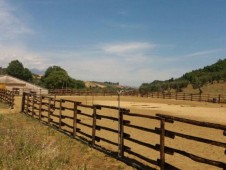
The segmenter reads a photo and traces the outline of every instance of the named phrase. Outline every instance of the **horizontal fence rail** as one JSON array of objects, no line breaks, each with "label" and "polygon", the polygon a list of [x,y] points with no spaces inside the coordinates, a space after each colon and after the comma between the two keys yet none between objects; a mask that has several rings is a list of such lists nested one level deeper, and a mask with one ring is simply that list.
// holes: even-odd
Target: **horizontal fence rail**
[{"label": "horizontal fence rail", "polygon": [[[94,148],[112,156],[138,169],[153,169],[153,165],[158,167],[162,170],[175,169],[181,169],[174,163],[181,160],[176,160],[173,162],[167,159],[169,154],[171,158],[176,154],[190,159],[195,162],[201,163],[208,166],[221,168],[225,170],[226,166],[225,156],[226,152],[226,145],[225,141],[226,135],[226,125],[203,122],[160,114],[156,114],[156,116],[144,115],[146,114],[131,113],[128,109],[102,105],[85,105],[80,102],[70,100],[56,99],[55,97],[41,96],[24,92],[22,100],[22,113],[30,116],[74,138],[82,141]],[[190,142],[190,141],[203,144],[208,146],[212,146],[223,149],[222,154],[222,160],[213,159],[208,158],[204,155],[202,156],[186,149],[186,145],[182,147],[177,146],[168,145],[168,140],[170,140],[172,145],[178,139]],[[168,127],[176,125],[179,123],[186,125],[209,129],[222,132],[222,141],[218,141],[214,138],[210,139],[205,137],[206,134],[202,137],[191,134],[183,133],[183,131],[175,131]],[[138,120],[141,122],[148,122],[140,124]]]},{"label": "horizontal fence rail", "polygon": [[0,101],[5,103],[8,104],[11,108],[12,110],[14,106],[14,93],[11,91],[4,89],[0,89]]}]

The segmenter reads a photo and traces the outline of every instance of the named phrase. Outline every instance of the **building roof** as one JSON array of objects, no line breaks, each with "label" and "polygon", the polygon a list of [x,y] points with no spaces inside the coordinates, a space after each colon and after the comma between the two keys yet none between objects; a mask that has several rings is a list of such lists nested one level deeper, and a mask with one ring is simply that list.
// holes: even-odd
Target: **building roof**
[{"label": "building roof", "polygon": [[29,82],[27,82],[23,80],[16,78],[12,76],[6,75],[0,75],[0,84],[5,84],[7,87],[7,85],[10,86],[23,86],[24,89],[28,89],[34,91],[47,91],[48,94],[48,90],[39,86],[36,85]]}]

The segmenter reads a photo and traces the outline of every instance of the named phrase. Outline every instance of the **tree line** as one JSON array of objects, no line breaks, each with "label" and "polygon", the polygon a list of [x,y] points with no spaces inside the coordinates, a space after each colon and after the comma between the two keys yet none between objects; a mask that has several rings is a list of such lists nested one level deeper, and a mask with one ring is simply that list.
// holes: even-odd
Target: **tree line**
[{"label": "tree line", "polygon": [[175,90],[175,91],[180,92],[190,84],[191,84],[194,89],[199,89],[199,93],[202,93],[202,87],[208,83],[212,84],[215,82],[226,81],[226,59],[221,60],[221,59],[216,62],[216,63],[209,66],[205,66],[204,68],[191,71],[191,72],[186,73],[180,77],[176,79],[172,78],[168,80],[162,81],[160,81],[156,80],[150,83],[144,83],[139,87],[139,91],[142,93],[153,92],[159,92]]},{"label": "tree line", "polygon": [[0,67],[0,74],[6,74],[20,79],[43,87],[49,89],[67,88],[76,89],[80,89],[85,88],[85,85],[83,81],[74,79],[68,75],[67,71],[59,66],[51,66],[47,68],[44,74],[44,76],[39,76],[33,73],[27,68],[25,68],[21,62],[17,60],[14,60],[9,63],[7,68],[4,68]]}]

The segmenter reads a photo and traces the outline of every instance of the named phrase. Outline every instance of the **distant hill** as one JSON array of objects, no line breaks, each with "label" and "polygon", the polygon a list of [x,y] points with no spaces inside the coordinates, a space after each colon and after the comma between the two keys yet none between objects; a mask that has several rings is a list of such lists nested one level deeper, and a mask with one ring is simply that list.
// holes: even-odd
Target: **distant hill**
[{"label": "distant hill", "polygon": [[118,83],[110,82],[105,82],[89,81],[85,81],[85,85],[87,89],[88,88],[95,90],[112,90],[127,89],[133,89],[130,87],[121,85],[117,82]]},{"label": "distant hill", "polygon": [[175,79],[173,78],[163,81],[156,80],[150,83],[143,83],[139,88],[140,92],[142,93],[158,91],[178,91],[178,92],[182,91],[186,91],[187,86],[191,89],[193,88],[196,92],[198,89],[198,92],[202,94],[204,86],[212,85],[215,83],[222,83],[226,82],[226,59],[222,59],[224,60],[219,60],[215,63],[211,65],[195,70],[186,73],[180,77]]},{"label": "distant hill", "polygon": [[34,74],[40,75],[44,75],[45,71],[46,70],[41,70],[34,68],[30,69],[30,71]]}]

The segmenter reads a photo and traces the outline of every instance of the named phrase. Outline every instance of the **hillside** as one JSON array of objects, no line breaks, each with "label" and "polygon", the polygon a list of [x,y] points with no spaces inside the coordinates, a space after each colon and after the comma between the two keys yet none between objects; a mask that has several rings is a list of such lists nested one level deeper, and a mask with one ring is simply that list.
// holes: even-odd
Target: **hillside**
[{"label": "hillside", "polygon": [[90,81],[86,81],[84,82],[87,89],[88,88],[95,90],[111,90],[126,89],[131,89],[131,87],[121,85],[117,82],[118,83],[108,82],[104,82]]},{"label": "hillside", "polygon": [[174,78],[168,79],[170,80],[160,81],[156,80],[150,83],[144,83],[139,87],[140,92],[144,93],[148,92],[161,91],[175,91],[182,92],[180,91],[188,92],[203,93],[201,92],[210,93],[225,93],[226,85],[226,59],[222,60],[219,60],[215,63],[211,65],[195,70],[186,73],[180,77],[175,79]]}]

